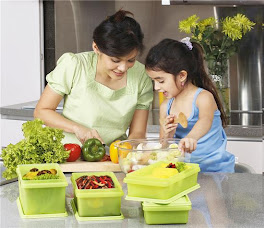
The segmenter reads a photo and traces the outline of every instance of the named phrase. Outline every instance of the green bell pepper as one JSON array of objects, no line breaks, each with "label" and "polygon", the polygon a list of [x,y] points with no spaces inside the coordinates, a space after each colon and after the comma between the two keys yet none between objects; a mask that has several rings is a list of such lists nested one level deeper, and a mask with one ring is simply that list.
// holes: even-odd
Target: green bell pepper
[{"label": "green bell pepper", "polygon": [[82,147],[82,153],[84,160],[88,161],[89,162],[94,162],[99,161],[104,157],[105,153],[106,153],[105,148],[101,142],[101,141],[95,138],[91,138],[91,139],[86,140]]}]

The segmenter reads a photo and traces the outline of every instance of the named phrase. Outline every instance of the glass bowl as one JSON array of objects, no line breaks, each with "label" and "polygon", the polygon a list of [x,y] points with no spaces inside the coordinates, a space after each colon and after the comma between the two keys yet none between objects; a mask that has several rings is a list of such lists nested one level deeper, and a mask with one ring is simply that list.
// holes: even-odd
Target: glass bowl
[{"label": "glass bowl", "polygon": [[180,161],[184,161],[184,152],[183,154],[179,151],[178,146],[179,139],[175,138],[164,139],[156,138],[149,138],[145,139],[124,140],[117,143],[116,146],[118,150],[118,159],[121,170],[125,173],[128,173],[142,168],[159,161],[170,161],[175,162]]}]

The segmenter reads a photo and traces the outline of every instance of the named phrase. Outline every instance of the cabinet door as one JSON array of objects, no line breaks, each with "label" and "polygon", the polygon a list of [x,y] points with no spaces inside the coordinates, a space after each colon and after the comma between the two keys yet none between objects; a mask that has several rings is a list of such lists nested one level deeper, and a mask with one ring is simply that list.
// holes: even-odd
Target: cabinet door
[{"label": "cabinet door", "polygon": [[256,173],[262,174],[263,170],[263,158],[264,160],[263,153],[262,142],[241,141],[228,141],[227,144],[227,151],[235,155],[237,158],[238,163],[243,163],[250,166],[252,168],[253,168]]},{"label": "cabinet door", "polygon": [[22,124],[27,121],[14,120],[2,119],[1,120],[1,148],[5,147],[10,144],[10,143],[15,144],[24,138],[22,130]]}]

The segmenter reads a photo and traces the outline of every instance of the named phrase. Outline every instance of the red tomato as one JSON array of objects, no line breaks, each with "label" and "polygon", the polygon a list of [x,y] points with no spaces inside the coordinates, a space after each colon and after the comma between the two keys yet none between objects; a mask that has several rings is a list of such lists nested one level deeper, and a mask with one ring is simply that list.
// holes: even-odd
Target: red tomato
[{"label": "red tomato", "polygon": [[68,159],[67,160],[68,162],[72,162],[77,160],[80,157],[81,153],[81,147],[77,144],[73,144],[69,143],[71,144],[64,144],[64,148],[68,151],[70,150],[70,154]]}]

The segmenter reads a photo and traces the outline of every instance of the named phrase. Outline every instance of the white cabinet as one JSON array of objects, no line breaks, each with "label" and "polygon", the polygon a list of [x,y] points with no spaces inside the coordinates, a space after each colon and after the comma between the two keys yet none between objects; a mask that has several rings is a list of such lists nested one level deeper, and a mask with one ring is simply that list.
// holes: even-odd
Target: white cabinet
[{"label": "white cabinet", "polygon": [[10,144],[10,143],[15,144],[24,138],[22,130],[22,124],[27,121],[14,120],[2,119],[1,122],[1,146],[4,147],[5,147]]},{"label": "white cabinet", "polygon": [[238,163],[243,163],[253,168],[255,172],[260,174],[264,171],[263,162],[264,157],[263,156],[263,143],[261,142],[241,141],[228,141],[227,144],[227,151],[233,154],[237,157],[238,161]]},{"label": "white cabinet", "polygon": [[42,22],[40,10],[40,0],[31,0],[29,1],[1,1],[1,62],[1,75],[0,79],[1,91],[0,96],[1,106],[5,106],[10,105],[27,102],[39,99],[41,91],[42,82],[41,78],[42,72],[42,65],[43,61],[41,60],[42,34],[41,26]]},{"label": "white cabinet", "polygon": [[[1,1],[1,14],[1,60],[0,95],[0,107],[38,100],[42,90],[43,61],[41,57],[42,43],[42,16],[41,12],[42,6],[39,0],[31,0],[29,1]],[[8,120],[1,119],[0,123],[1,133],[1,138],[0,147],[5,146],[10,143],[17,143],[22,137],[21,125],[24,121]]]}]

